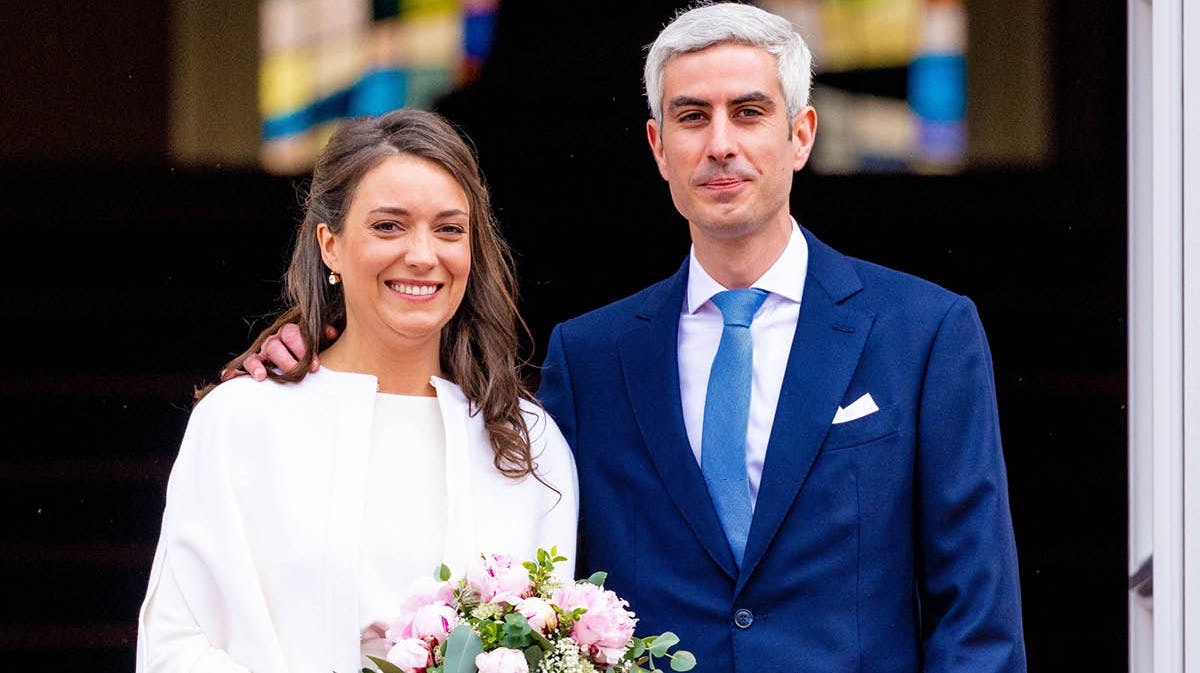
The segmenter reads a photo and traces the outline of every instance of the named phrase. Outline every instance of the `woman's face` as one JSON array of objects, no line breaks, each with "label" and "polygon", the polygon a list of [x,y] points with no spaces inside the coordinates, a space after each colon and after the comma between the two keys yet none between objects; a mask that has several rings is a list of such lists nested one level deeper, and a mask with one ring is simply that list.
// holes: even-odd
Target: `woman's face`
[{"label": "woman's face", "polygon": [[439,339],[441,330],[456,312],[464,296],[471,266],[469,201],[464,190],[444,168],[429,160],[409,155],[389,156],[363,176],[355,191],[341,233],[335,236],[325,224],[319,225],[317,233],[326,265],[341,275],[347,314],[346,333],[390,344],[414,345]]}]

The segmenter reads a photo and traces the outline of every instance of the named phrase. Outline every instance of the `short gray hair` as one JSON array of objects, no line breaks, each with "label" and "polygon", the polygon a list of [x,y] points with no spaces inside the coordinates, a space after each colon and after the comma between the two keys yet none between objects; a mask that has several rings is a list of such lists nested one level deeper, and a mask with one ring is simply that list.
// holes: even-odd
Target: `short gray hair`
[{"label": "short gray hair", "polygon": [[644,70],[645,90],[652,116],[661,124],[662,120],[663,76],[667,62],[677,55],[698,51],[721,44],[730,43],[762,48],[777,58],[779,81],[784,94],[789,122],[797,116],[808,103],[812,76],[812,58],[809,49],[787,19],[750,5],[729,2],[713,4],[705,3],[680,13],[663,29],[649,49]]}]

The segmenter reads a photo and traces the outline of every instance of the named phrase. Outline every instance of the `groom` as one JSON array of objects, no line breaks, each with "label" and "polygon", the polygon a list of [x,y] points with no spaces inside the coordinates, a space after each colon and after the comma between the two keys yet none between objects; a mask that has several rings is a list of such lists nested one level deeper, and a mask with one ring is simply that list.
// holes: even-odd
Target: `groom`
[{"label": "groom", "polygon": [[697,656],[701,671],[946,672],[1025,671],[1018,578],[989,349],[971,301],[911,276],[840,255],[795,224],[788,209],[793,172],[803,167],[812,148],[818,117],[809,104],[810,54],[786,20],[748,5],[716,4],[685,11],[660,33],[645,64],[649,145],[678,210],[687,219],[694,247],[677,274],[637,294],[557,326],[550,339],[538,397],[555,418],[575,453],[581,486],[580,570],[610,570],[610,587],[630,600],[644,633],[674,630]]},{"label": "groom", "polygon": [[[989,349],[974,306],[968,299],[911,276],[841,255],[795,224],[788,211],[793,172],[805,166],[818,123],[809,101],[809,50],[786,20],[748,5],[715,3],[684,12],[660,33],[645,64],[649,145],[678,210],[688,221],[693,250],[675,275],[637,294],[557,326],[551,336],[538,395],[573,447],[580,479],[581,510],[578,573],[610,570],[609,585],[637,610],[641,634],[675,630],[705,672],[984,673],[1025,671],[1017,568]],[[276,342],[272,358],[285,369],[290,358]],[[259,378],[266,372],[253,357],[245,367]]]}]

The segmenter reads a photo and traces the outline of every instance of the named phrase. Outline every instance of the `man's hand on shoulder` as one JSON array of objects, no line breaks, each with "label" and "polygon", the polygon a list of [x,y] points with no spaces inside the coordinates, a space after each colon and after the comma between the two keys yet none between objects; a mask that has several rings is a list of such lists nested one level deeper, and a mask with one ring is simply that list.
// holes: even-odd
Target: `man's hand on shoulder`
[{"label": "man's hand on shoulder", "polygon": [[[298,367],[305,353],[306,348],[298,326],[292,322],[282,326],[278,332],[269,336],[264,340],[257,353],[248,355],[242,362],[239,368],[224,369],[220,375],[221,382],[245,375],[249,375],[256,381],[262,381],[267,378],[268,366],[288,373]],[[326,325],[327,339],[335,339],[339,333],[334,327]],[[316,373],[320,365],[318,356],[314,353],[309,370]]]}]

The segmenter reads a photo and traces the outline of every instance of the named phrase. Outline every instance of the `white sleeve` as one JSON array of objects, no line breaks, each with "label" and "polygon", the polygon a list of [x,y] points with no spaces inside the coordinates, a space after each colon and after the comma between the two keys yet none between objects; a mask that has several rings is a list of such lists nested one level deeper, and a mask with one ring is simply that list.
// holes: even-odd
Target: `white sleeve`
[{"label": "white sleeve", "polygon": [[156,558],[157,581],[148,593],[139,617],[137,660],[137,673],[170,673],[186,671],[192,673],[249,673],[249,669],[237,663],[224,650],[214,647],[197,623],[180,589],[168,558],[163,553],[165,545],[160,544],[159,554]]},{"label": "white sleeve", "polygon": [[231,482],[228,461],[230,453],[242,457],[253,448],[255,437],[246,437],[244,426],[230,423],[242,401],[222,385],[207,396],[193,411],[168,483],[162,526],[145,598],[139,615],[136,673],[284,673],[286,666],[259,581],[236,491]]}]

